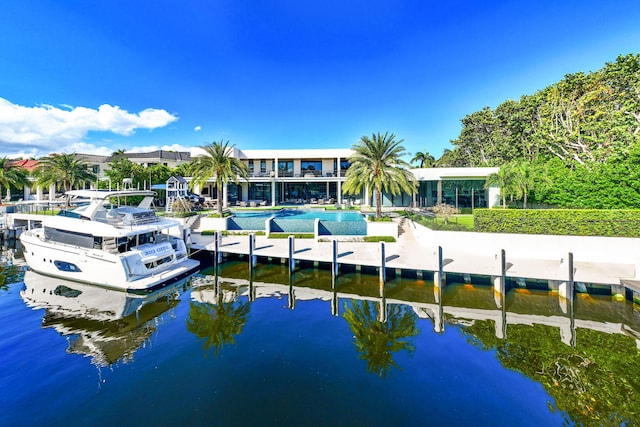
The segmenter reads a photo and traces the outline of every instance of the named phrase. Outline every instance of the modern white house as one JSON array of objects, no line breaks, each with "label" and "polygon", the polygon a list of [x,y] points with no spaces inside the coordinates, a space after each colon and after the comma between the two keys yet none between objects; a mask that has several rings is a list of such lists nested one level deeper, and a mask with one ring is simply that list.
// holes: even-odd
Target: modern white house
[{"label": "modern white house", "polygon": [[[343,148],[333,149],[242,150],[235,148],[233,155],[247,165],[249,172],[249,180],[226,184],[223,190],[223,202],[224,206],[265,202],[269,205],[309,203],[327,203],[334,204],[351,203],[372,206],[376,203],[372,191],[366,188],[360,195],[345,196],[342,189],[352,150]],[[498,171],[498,168],[422,168],[412,170],[419,184],[416,194],[383,194],[383,206],[394,207],[406,207],[411,206],[428,207],[442,202],[461,208],[491,207],[499,203],[499,191],[498,187],[485,189],[485,183],[488,176]],[[212,180],[209,184],[194,188],[195,192],[211,198],[216,198],[215,182]]]}]

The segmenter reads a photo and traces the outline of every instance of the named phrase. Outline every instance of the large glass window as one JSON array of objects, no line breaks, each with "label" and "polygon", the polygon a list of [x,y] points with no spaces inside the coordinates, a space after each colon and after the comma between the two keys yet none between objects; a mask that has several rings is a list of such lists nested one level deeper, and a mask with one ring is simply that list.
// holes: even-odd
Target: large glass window
[{"label": "large glass window", "polygon": [[253,183],[249,185],[248,192],[248,199],[251,201],[261,201],[265,200],[270,203],[271,201],[271,183]]},{"label": "large glass window", "polygon": [[484,187],[485,180],[446,180],[442,182],[442,200],[443,202],[459,208],[468,208],[487,207],[486,194]]},{"label": "large glass window", "polygon": [[283,177],[291,177],[293,176],[294,166],[294,162],[291,160],[284,161],[280,160],[278,162],[278,176]]},{"label": "large glass window", "polygon": [[316,176],[322,176],[322,161],[318,160],[301,160],[301,171],[303,175],[308,175],[310,174]]},{"label": "large glass window", "polygon": [[228,183],[227,186],[227,194],[228,202],[234,205],[236,201],[241,200],[241,186],[233,183]]},{"label": "large glass window", "polygon": [[267,170],[266,169],[266,160],[261,160],[260,163],[260,171],[262,174],[266,174]]},{"label": "large glass window", "polygon": [[248,160],[248,163],[249,175],[253,175],[254,173],[254,161],[252,160]]}]

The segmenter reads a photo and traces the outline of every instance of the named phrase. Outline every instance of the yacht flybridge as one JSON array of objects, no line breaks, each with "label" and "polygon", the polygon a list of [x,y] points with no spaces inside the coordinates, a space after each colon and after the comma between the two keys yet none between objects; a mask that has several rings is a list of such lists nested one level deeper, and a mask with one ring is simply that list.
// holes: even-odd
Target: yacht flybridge
[{"label": "yacht flybridge", "polygon": [[[74,190],[66,193],[75,209],[61,211],[55,216],[43,219],[41,227],[28,230],[21,234],[20,239],[24,248],[24,257],[30,268],[39,273],[55,277],[141,294],[148,293],[181,279],[197,271],[200,262],[188,258],[186,234],[181,223],[173,219],[158,217],[151,206],[156,193],[146,190]],[[129,201],[142,198],[137,207],[119,204]]]}]

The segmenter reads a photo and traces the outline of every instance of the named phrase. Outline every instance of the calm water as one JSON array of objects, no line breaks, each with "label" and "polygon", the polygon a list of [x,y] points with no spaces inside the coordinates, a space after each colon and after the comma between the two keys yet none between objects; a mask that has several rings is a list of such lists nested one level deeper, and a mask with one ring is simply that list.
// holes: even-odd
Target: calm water
[{"label": "calm water", "polygon": [[638,345],[640,314],[629,302],[612,302],[609,297],[580,295],[573,305],[562,306],[556,296],[546,291],[512,289],[498,309],[491,287],[481,284],[449,283],[439,302],[430,281],[396,278],[389,282],[381,299],[376,277],[345,273],[334,284],[327,270],[302,269],[290,279],[283,265],[260,265],[251,281],[245,262],[226,262],[215,277],[209,269],[133,314],[119,318],[144,301],[126,299],[122,294],[86,288],[41,277],[29,272],[25,277],[4,267],[2,276],[9,279],[0,288],[0,382],[0,425],[94,426],[133,425],[399,425],[469,426],[638,425],[640,421],[640,359]]}]

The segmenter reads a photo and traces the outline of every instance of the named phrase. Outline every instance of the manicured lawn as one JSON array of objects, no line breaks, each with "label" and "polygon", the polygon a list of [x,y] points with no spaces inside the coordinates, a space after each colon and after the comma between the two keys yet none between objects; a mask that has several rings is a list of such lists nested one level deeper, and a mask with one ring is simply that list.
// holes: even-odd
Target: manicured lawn
[{"label": "manicured lawn", "polygon": [[445,224],[444,218],[435,216],[419,215],[414,214],[409,216],[414,220],[427,227],[438,230],[447,230],[470,231],[474,231],[474,218],[473,214],[464,214],[454,215],[450,217],[448,223]]}]

